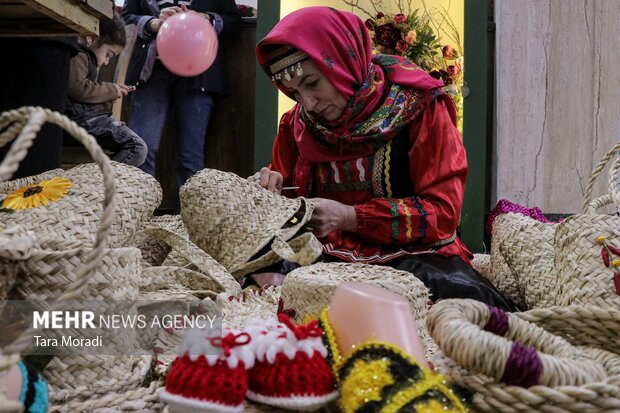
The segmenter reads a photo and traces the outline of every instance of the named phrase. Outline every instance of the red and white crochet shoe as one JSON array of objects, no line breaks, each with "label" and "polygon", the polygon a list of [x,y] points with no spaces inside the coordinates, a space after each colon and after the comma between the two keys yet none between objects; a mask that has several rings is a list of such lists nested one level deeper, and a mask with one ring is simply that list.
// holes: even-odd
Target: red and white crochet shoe
[{"label": "red and white crochet shoe", "polygon": [[250,320],[244,329],[252,338],[251,346],[256,357],[255,366],[248,371],[249,387],[247,398],[253,401],[291,410],[308,411],[317,410],[337,397],[333,375],[325,359],[327,352],[321,340],[322,331],[315,320],[307,325],[294,325],[286,314],[279,314],[280,324],[273,320]]},{"label": "red and white crochet shoe", "polygon": [[214,337],[204,330],[191,330],[187,332],[181,345],[181,355],[175,359],[166,378],[165,388],[160,393],[160,399],[170,405],[171,411],[180,413],[201,412],[231,413],[242,412],[244,399],[248,388],[247,368],[251,368],[254,363],[254,355],[248,344],[251,340],[249,334],[224,329],[223,334]]}]

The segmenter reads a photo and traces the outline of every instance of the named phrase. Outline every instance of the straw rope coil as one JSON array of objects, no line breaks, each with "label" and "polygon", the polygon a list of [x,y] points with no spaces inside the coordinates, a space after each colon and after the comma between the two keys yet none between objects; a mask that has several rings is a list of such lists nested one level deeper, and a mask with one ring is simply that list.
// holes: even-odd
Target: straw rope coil
[{"label": "straw rope coil", "polygon": [[[618,191],[618,172],[620,168],[620,158],[617,153],[620,149],[620,141],[598,162],[589,179],[584,198],[582,213],[569,217],[558,225],[555,234],[555,265],[560,277],[559,281],[562,288],[557,304],[565,306],[576,303],[610,306],[617,308],[620,304],[620,216],[601,213],[597,213],[598,208],[608,205],[614,206],[615,212],[620,212],[620,195]],[[592,201],[593,186],[603,170],[611,162],[607,184],[608,193]]]},{"label": "straw rope coil", "polygon": [[[204,169],[189,179],[180,191],[181,215],[192,241],[224,266],[237,278],[284,259],[304,265],[310,264],[321,255],[321,245],[310,232],[297,236],[311,217],[314,206],[303,198],[291,199],[274,194],[255,183],[231,173],[208,169]],[[298,238],[303,239],[303,243],[293,246],[288,242]]]},{"label": "straw rope coil", "polygon": [[[617,353],[618,332],[620,325],[620,313],[616,310],[609,312],[604,308],[589,306],[573,306],[538,309],[509,315],[538,324],[548,330],[548,334],[555,333],[576,346],[573,351],[584,359],[590,359],[593,364],[599,364],[605,372],[605,377],[598,381],[587,382],[581,385],[563,385],[555,387],[540,385],[525,387],[500,383],[496,380],[477,371],[469,370],[443,354],[443,345],[439,342],[441,350],[433,361],[440,372],[450,377],[455,382],[469,388],[475,393],[472,410],[487,412],[541,412],[582,413],[617,412],[620,408],[620,358],[617,354],[604,350],[609,349]],[[459,319],[452,324],[463,324],[462,316],[468,313],[466,323],[470,324],[473,318],[485,319],[485,305],[471,300],[447,300],[438,303],[430,310],[428,322],[430,331],[434,332],[437,326],[442,326],[444,330],[453,329],[455,325],[447,326],[454,313],[437,318],[435,311],[444,313],[445,307],[457,311]],[[479,340],[468,341],[462,338],[462,345],[469,347],[458,351],[469,351],[473,346],[478,345],[477,357],[482,360],[489,358],[487,348],[481,346]],[[536,332],[533,328],[529,334],[535,336]],[[497,329],[497,316],[494,324]],[[478,310],[469,307],[477,306]]]},{"label": "straw rope coil", "polygon": [[431,308],[427,321],[430,333],[444,354],[469,370],[483,374],[499,382],[526,387],[537,385],[549,386],[578,385],[599,381],[606,377],[606,373],[601,365],[588,358],[565,340],[515,316],[473,300],[455,300],[442,300]]}]

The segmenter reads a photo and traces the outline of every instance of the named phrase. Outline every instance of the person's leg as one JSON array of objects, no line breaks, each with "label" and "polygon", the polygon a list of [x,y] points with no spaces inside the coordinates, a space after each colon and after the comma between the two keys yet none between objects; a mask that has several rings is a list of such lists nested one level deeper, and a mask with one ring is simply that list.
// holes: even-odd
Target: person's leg
[{"label": "person's leg", "polygon": [[[69,64],[71,56],[71,47],[63,43],[41,39],[23,39],[7,38],[0,41],[3,57],[0,67],[0,112],[28,105],[45,107],[64,114],[69,78]],[[61,161],[63,132],[59,126],[48,123],[41,128],[25,159],[21,161],[19,168],[14,175],[13,179],[34,175],[60,167]],[[8,145],[0,150],[0,160],[4,158],[8,150]]]},{"label": "person's leg", "polygon": [[156,62],[151,77],[145,85],[139,87],[132,94],[129,124],[129,128],[139,136],[147,144],[148,152],[145,160],[140,168],[151,175],[155,176],[156,165],[155,162],[170,104],[172,91],[174,87],[174,77],[158,62]]},{"label": "person's leg", "polygon": [[101,147],[105,150],[112,152],[111,159],[118,162],[138,167],[144,163],[148,150],[144,141],[123,122],[113,119],[112,117],[103,115],[87,120],[80,125],[96,138]]},{"label": "person's leg", "polygon": [[398,269],[410,272],[423,282],[430,289],[432,301],[451,298],[467,298],[474,299],[507,311],[516,311],[514,304],[502,296],[500,292],[487,280],[483,277],[472,267],[456,256],[447,257],[439,254],[419,254],[417,255],[408,255],[389,262],[385,265]]},{"label": "person's leg", "polygon": [[177,185],[180,189],[186,180],[204,167],[205,140],[209,122],[214,103],[213,97],[201,91],[192,90],[188,82],[178,82],[188,86],[175,88],[174,105],[173,109],[176,121],[175,131],[177,139]]}]

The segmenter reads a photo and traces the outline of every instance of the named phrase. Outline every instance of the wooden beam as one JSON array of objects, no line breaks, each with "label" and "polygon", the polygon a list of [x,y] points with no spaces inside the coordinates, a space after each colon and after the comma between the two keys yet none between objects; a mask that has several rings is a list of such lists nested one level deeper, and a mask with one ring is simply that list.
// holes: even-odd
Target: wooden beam
[{"label": "wooden beam", "polygon": [[[33,9],[59,22],[83,36],[88,35],[98,36],[99,32],[99,16],[89,13],[74,3],[64,0],[21,0],[27,5]],[[113,8],[113,3],[109,1],[109,7]]]},{"label": "wooden beam", "polygon": [[69,28],[57,21],[47,18],[34,19],[30,18],[28,19],[20,19],[6,20],[0,19],[0,37],[14,37],[18,35],[22,37],[71,36],[76,36],[76,31]]}]

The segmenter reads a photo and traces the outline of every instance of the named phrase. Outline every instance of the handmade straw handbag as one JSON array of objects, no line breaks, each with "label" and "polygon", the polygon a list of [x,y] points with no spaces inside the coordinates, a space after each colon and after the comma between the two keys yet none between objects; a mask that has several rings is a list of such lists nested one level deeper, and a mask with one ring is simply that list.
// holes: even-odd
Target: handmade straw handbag
[{"label": "handmade straw handbag", "polygon": [[506,213],[497,217],[493,227],[494,241],[499,247],[499,253],[509,269],[516,286],[517,296],[523,300],[525,309],[554,306],[560,293],[560,285],[555,266],[554,237],[557,224],[541,222],[533,218],[517,213]]},{"label": "handmade straw handbag", "polygon": [[[559,275],[559,282],[562,288],[558,301],[558,305],[566,305],[584,303],[603,306],[607,305],[617,308],[620,304],[620,215],[620,195],[618,191],[618,172],[620,168],[620,158],[617,153],[620,149],[620,141],[598,162],[589,179],[583,203],[583,212],[569,217],[557,226],[555,233],[555,268]],[[593,186],[603,169],[611,162],[607,183],[608,193],[593,200],[592,195]],[[613,207],[613,214],[597,213],[599,209],[608,205]]]},{"label": "handmade straw handbag", "polygon": [[[104,192],[103,175],[96,163],[80,165],[67,171],[57,169],[38,175],[5,182],[11,175],[16,166],[21,160],[10,156],[0,174],[0,198],[4,198],[5,208],[8,199],[14,198],[16,202],[25,202],[26,198],[21,198],[20,193],[37,190],[44,194],[48,191],[52,191],[54,183],[61,177],[70,180],[69,196],[60,197],[56,202],[51,202],[39,207],[18,210],[11,214],[3,214],[2,221],[6,226],[18,224],[32,231],[38,236],[44,236],[58,240],[79,241],[93,244],[102,213],[102,203],[104,196],[112,194]],[[113,219],[110,223],[109,236],[109,245],[117,248],[146,220],[150,217],[161,201],[162,193],[160,186],[154,178],[135,167],[109,161],[110,168],[114,173],[116,187]],[[51,117],[51,111],[27,107],[5,112],[0,118],[0,130],[7,128],[0,138],[0,148],[14,139],[21,130],[26,129],[30,132],[17,139],[11,150],[12,154],[25,151],[32,139],[24,139],[27,134],[33,137],[45,121],[45,117]],[[70,123],[60,118],[55,119],[67,129]]]},{"label": "handmade straw handbag", "polygon": [[317,318],[324,307],[328,305],[338,285],[344,282],[351,281],[372,284],[386,289],[404,297],[409,301],[412,314],[426,350],[432,350],[434,346],[429,337],[425,324],[428,304],[430,299],[427,287],[410,272],[398,270],[389,267],[363,264],[341,263],[317,263],[312,265],[295,269],[287,275],[282,286],[282,306],[284,310],[294,313],[296,320],[301,322],[308,317]]},{"label": "handmade straw handbag", "polygon": [[[83,194],[74,187],[62,198],[34,208],[17,211],[10,215],[19,216],[21,212],[36,210],[30,223],[24,218],[16,218],[13,222],[21,222],[35,234],[41,234],[36,222],[51,232],[52,238],[37,236],[34,240],[34,245],[26,258],[14,261],[19,275],[10,294],[16,299],[50,300],[49,310],[58,308],[61,301],[82,299],[99,300],[132,300],[137,298],[140,263],[140,251],[135,248],[106,248],[110,230],[122,228],[122,223],[115,219],[115,198],[114,174],[110,160],[103,152],[93,137],[63,115],[46,109],[26,107],[0,114],[0,129],[7,128],[0,136],[0,145],[4,145],[12,139],[17,138],[0,166],[0,180],[10,177],[26,154],[38,131],[45,122],[57,124],[66,130],[85,146],[101,170],[99,182],[104,190],[85,187],[76,188],[102,194],[94,197],[100,204],[86,209],[84,228],[69,218],[64,233],[62,227],[48,221],[37,221],[37,217],[53,216],[46,208],[57,211],[59,203],[64,200],[64,209],[81,211],[85,201],[72,202],[72,198],[88,199],[87,194]],[[139,387],[145,379],[151,363],[151,356],[83,356],[55,357],[46,368],[44,373],[50,385],[50,402],[52,406],[57,405],[65,406],[72,400],[92,395],[127,391]],[[32,330],[28,330],[3,349],[7,354],[14,354],[23,349],[32,337]],[[94,211],[101,215],[96,217],[89,214]],[[118,233],[118,240],[126,238]]]},{"label": "handmade straw handbag", "polygon": [[180,191],[181,215],[192,241],[219,262],[237,278],[275,263],[283,259],[305,265],[310,264],[321,255],[321,245],[312,233],[304,232],[303,228],[310,218],[314,207],[303,198],[291,199],[274,194],[255,183],[231,173],[210,169],[204,169],[189,179]]},{"label": "handmade straw handbag", "polygon": [[[620,356],[607,350],[617,351],[617,347],[612,346],[620,331],[620,315],[617,311],[611,316],[598,320],[582,309],[580,313],[583,319],[570,327],[557,327],[554,332],[569,333],[571,342],[526,320],[534,321],[549,320],[558,311],[561,316],[548,324],[555,325],[575,319],[561,314],[565,309],[555,307],[523,313],[506,313],[473,300],[451,299],[441,301],[432,306],[427,319],[427,324],[431,335],[440,349],[434,361],[440,372],[450,377],[453,381],[474,391],[472,407],[473,411],[498,412],[592,412],[617,411],[620,406]],[[591,345],[593,340],[606,343],[606,349]],[[589,329],[579,333],[579,325],[589,324]],[[611,332],[616,338],[608,341]]]}]

